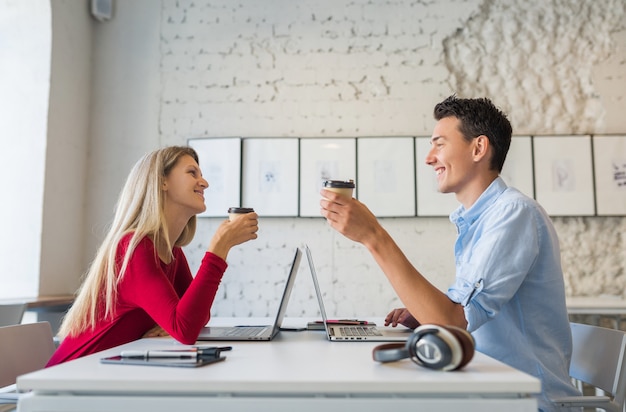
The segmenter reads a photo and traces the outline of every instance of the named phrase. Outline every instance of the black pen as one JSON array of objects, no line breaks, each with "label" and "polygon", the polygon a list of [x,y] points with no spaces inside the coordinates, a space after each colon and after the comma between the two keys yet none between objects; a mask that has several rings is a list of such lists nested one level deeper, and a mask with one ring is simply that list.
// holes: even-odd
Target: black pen
[{"label": "black pen", "polygon": [[122,358],[145,359],[163,358],[184,359],[194,359],[212,357],[219,357],[222,351],[228,351],[232,350],[232,347],[229,346],[225,347],[194,347],[189,349],[173,350],[132,350],[122,351],[120,355]]}]

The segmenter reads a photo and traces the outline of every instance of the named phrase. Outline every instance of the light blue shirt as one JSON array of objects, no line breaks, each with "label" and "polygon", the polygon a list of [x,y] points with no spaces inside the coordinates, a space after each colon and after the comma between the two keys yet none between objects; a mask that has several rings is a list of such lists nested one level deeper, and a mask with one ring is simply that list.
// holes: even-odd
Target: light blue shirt
[{"label": "light blue shirt", "polygon": [[461,206],[451,214],[450,219],[458,228],[458,237],[455,244],[456,280],[446,293],[451,300],[463,305],[468,327],[475,340],[477,350],[540,379],[542,384],[542,392],[538,399],[539,409],[544,412],[561,410],[548,400],[552,398],[581,394],[570,382],[569,374],[572,340],[565,300],[565,295],[558,237],[548,216],[540,205],[517,190],[507,186],[501,178],[497,178],[468,210]]}]

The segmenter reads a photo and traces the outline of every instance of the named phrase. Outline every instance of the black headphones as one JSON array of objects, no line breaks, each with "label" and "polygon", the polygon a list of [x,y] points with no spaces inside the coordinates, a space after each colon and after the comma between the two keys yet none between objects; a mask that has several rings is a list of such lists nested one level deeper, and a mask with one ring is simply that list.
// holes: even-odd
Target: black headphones
[{"label": "black headphones", "polygon": [[373,349],[373,360],[385,363],[409,358],[417,364],[427,368],[448,371],[457,370],[465,366],[473,358],[475,342],[468,330],[453,326],[443,326],[432,324],[419,325],[405,343],[395,343],[379,345]]}]

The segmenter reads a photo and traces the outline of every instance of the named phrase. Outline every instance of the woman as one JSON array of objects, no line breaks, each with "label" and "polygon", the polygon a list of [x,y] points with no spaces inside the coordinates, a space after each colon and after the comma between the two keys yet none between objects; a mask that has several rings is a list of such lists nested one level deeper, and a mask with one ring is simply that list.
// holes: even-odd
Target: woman
[{"label": "woman", "polygon": [[46,366],[51,366],[148,336],[170,335],[183,344],[194,344],[201,329],[209,320],[211,306],[227,265],[225,260],[230,249],[234,246],[257,238],[258,216],[254,212],[234,221],[224,221],[218,228],[209,245],[196,276],[192,277],[187,261],[181,247],[189,244],[195,234],[196,215],[206,209],[203,192],[209,185],[200,172],[197,153],[190,147],[166,147],[144,156],[133,168],[120,195],[112,225],[89,270],[75,302],[65,317],[59,332],[63,341]]}]

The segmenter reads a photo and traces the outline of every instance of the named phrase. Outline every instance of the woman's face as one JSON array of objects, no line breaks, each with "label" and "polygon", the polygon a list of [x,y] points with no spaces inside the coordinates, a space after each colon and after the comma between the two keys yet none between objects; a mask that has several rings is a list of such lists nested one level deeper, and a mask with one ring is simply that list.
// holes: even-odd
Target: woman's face
[{"label": "woman's face", "polygon": [[190,155],[184,155],[177,162],[163,182],[163,189],[165,193],[165,210],[183,213],[189,217],[204,212],[206,208],[204,196],[204,190],[209,186],[207,181],[203,177],[199,166],[195,160]]}]

